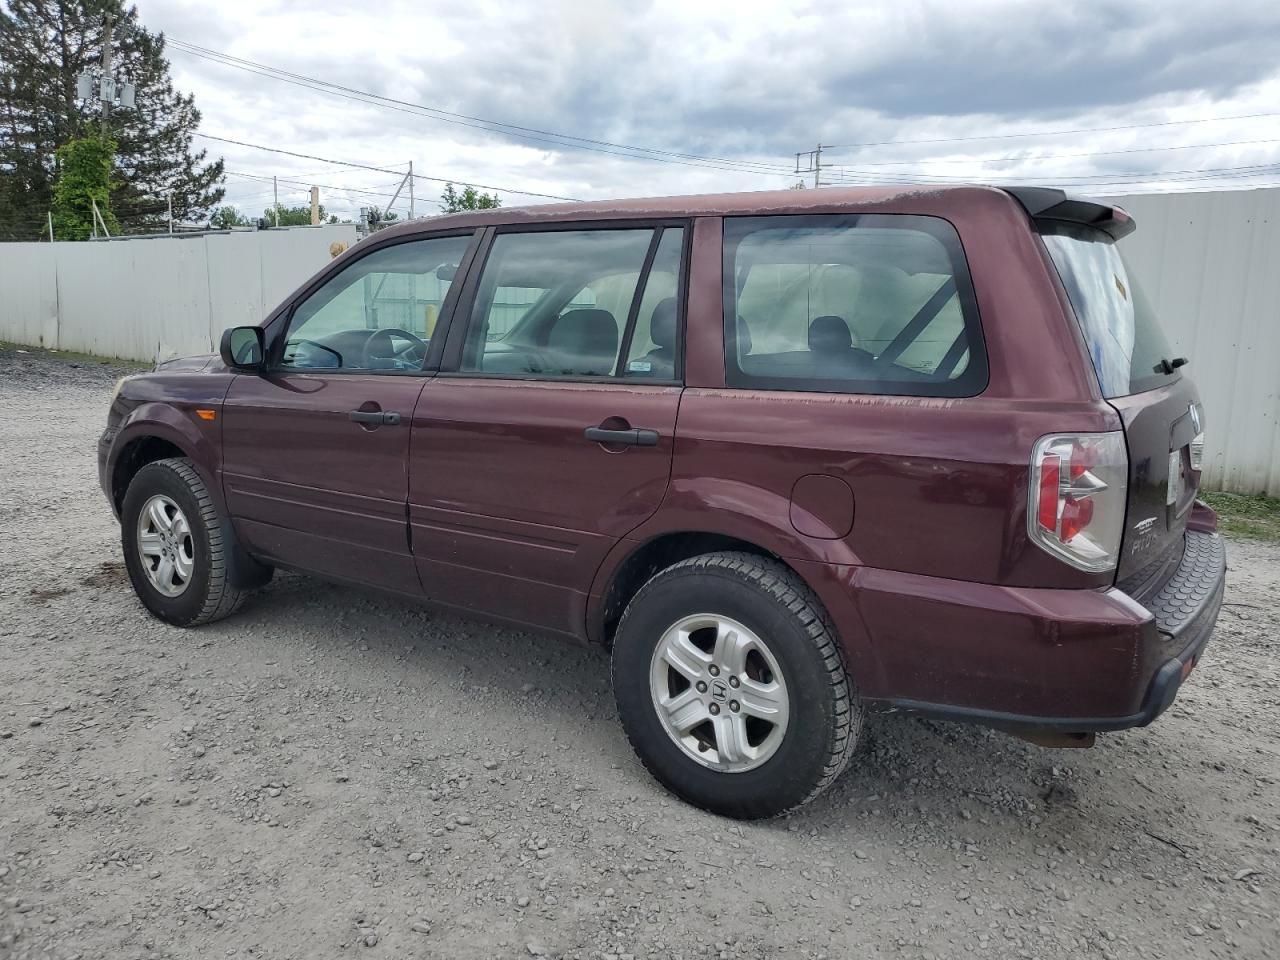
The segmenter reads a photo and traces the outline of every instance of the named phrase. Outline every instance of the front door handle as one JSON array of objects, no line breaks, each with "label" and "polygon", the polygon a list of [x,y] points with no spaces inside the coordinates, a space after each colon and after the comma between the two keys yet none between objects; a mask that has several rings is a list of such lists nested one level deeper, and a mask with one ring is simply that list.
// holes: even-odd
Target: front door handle
[{"label": "front door handle", "polygon": [[637,446],[654,446],[658,445],[659,435],[657,431],[646,429],[610,429],[599,427],[587,427],[584,432],[585,438],[589,441],[606,444]]},{"label": "front door handle", "polygon": [[395,426],[401,424],[401,413],[393,411],[369,411],[355,410],[349,412],[348,416],[351,421],[364,424]]}]

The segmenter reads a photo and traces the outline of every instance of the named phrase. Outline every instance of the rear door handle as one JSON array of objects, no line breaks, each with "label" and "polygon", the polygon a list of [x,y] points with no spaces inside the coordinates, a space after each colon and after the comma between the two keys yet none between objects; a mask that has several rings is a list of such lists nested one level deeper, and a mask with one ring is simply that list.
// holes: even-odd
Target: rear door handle
[{"label": "rear door handle", "polygon": [[349,412],[348,416],[351,421],[359,423],[394,426],[401,424],[401,413],[393,411],[366,411],[357,410]]},{"label": "rear door handle", "polygon": [[587,427],[584,432],[585,438],[589,441],[606,444],[637,446],[654,446],[658,445],[659,435],[657,431],[646,429],[609,429],[598,427]]}]

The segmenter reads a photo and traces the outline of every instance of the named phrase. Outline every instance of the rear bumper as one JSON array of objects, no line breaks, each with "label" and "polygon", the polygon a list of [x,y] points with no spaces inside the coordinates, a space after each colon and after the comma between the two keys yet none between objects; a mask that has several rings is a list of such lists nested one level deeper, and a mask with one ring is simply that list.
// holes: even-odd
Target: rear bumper
[{"label": "rear bumper", "polygon": [[817,588],[845,639],[852,670],[865,698],[880,707],[1013,729],[1071,732],[1113,731],[1149,724],[1168,707],[1208,643],[1222,602],[1226,567],[1224,544],[1216,533],[1189,531],[1180,567],[1158,591],[1141,603],[1120,590],[1061,590],[992,586],[850,567],[839,583],[820,583]]}]

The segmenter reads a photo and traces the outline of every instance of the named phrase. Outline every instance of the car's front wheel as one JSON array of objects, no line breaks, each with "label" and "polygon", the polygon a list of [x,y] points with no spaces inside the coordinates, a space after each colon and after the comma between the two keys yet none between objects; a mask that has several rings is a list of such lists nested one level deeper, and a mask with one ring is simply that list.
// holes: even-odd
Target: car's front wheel
[{"label": "car's front wheel", "polygon": [[832,783],[846,765],[860,734],[862,712],[832,628],[818,600],[790,570],[774,560],[745,553],[715,553],[691,558],[658,573],[631,599],[617,629],[613,653],[613,681],[620,718],[632,745],[647,768],[674,793],[699,806],[728,816],[747,819],[773,816],[808,801]]},{"label": "car's front wheel", "polygon": [[[224,618],[237,610],[245,591],[235,585],[232,568],[236,551],[229,525],[222,521],[204,482],[188,459],[176,458],[155,461],[143,467],[131,480],[121,509],[121,534],[126,569],[141,603],[157,618],[177,626],[193,626]],[[263,578],[270,572],[262,567]]]}]

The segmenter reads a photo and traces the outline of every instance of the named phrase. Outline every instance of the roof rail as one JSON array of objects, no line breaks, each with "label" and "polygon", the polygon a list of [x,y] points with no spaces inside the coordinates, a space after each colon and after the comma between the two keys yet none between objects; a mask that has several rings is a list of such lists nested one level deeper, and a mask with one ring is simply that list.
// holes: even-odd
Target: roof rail
[{"label": "roof rail", "polygon": [[1061,222],[1089,226],[1100,230],[1117,240],[1133,232],[1136,228],[1136,222],[1126,211],[1119,207],[1084,198],[1073,196],[1060,189],[1043,187],[1002,187],[1004,191],[1011,195],[1021,204],[1034,222]]}]

